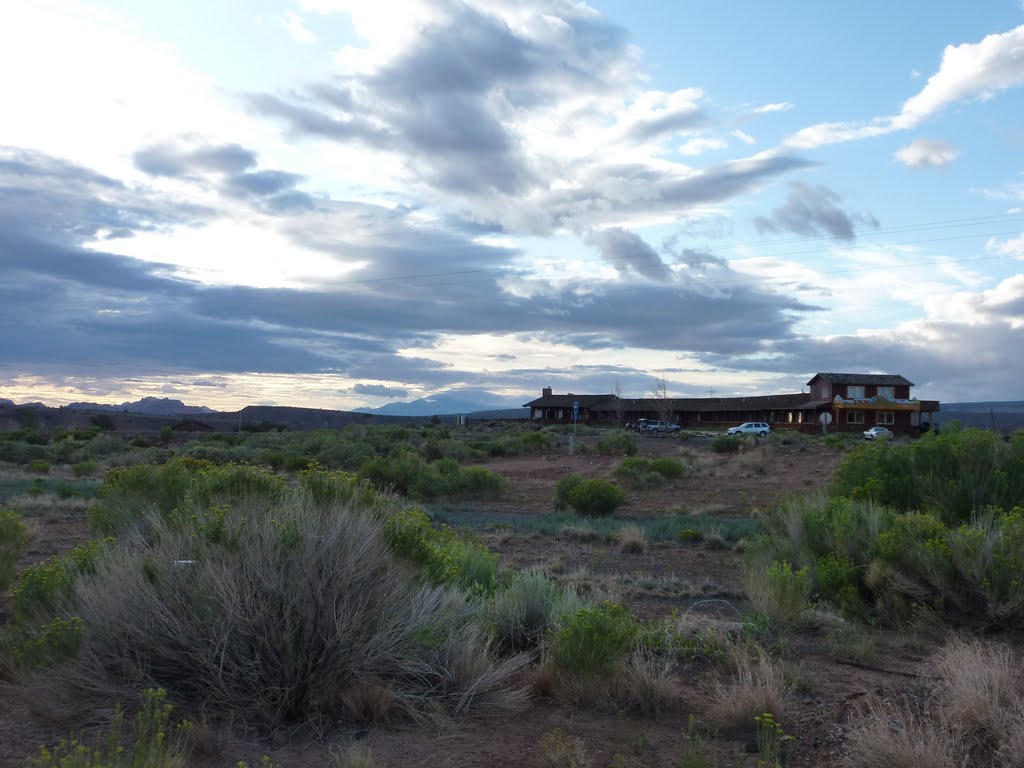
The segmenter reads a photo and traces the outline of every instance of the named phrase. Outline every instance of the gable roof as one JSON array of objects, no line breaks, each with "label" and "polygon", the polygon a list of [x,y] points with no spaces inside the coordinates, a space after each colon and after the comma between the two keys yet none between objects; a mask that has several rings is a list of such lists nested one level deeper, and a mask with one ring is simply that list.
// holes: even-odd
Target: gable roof
[{"label": "gable roof", "polygon": [[819,372],[808,382],[809,386],[816,378],[821,378],[833,384],[880,386],[915,386],[911,382],[901,375],[844,373],[823,373]]}]

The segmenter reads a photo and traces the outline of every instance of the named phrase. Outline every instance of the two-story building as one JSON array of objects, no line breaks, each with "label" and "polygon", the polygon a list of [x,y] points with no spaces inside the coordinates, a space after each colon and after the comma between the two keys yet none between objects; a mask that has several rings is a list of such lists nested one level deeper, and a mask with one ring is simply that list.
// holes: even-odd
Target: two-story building
[{"label": "two-story building", "polygon": [[534,419],[568,422],[572,417],[574,403],[578,404],[580,423],[634,424],[638,419],[667,419],[687,428],[717,429],[748,421],[769,422],[774,428],[820,431],[823,414],[829,414],[829,431],[860,432],[874,426],[885,426],[897,433],[917,433],[940,409],[939,402],[914,399],[909,391],[914,384],[899,374],[818,373],[808,382],[809,392],[740,397],[708,398],[625,399],[610,395],[555,395],[550,388],[543,388],[542,397],[525,404]]},{"label": "two-story building", "polygon": [[875,426],[884,426],[895,432],[917,431],[922,423],[932,423],[933,415],[941,409],[938,401],[919,400],[911,397],[910,389],[915,385],[901,375],[837,373],[817,373],[808,383],[812,401],[823,405],[823,410],[833,414],[833,429],[840,432],[863,431]]}]

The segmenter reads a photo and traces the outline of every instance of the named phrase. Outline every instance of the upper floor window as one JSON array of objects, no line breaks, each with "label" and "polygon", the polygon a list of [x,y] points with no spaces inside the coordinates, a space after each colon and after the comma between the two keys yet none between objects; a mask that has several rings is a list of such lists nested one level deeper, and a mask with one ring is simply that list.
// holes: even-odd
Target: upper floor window
[{"label": "upper floor window", "polygon": [[891,401],[895,400],[895,388],[890,386],[889,387],[879,386],[877,389],[877,396],[882,399]]},{"label": "upper floor window", "polygon": [[847,399],[864,399],[865,395],[865,390],[864,386],[859,386],[847,385]]}]

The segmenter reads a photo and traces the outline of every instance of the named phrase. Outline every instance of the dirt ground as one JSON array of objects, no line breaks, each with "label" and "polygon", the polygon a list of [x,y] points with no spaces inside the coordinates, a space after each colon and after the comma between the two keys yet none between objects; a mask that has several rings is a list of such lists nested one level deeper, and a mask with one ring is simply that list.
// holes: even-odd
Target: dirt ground
[{"label": "dirt ground", "polygon": [[[709,691],[724,672],[701,662],[675,670],[679,707],[656,717],[643,717],[631,711],[580,709],[539,697],[528,711],[506,718],[412,727],[381,728],[353,734],[284,735],[247,740],[236,732],[227,739],[219,755],[191,759],[199,766],[234,766],[239,759],[256,765],[264,754],[277,766],[327,767],[340,739],[357,739],[372,751],[377,766],[453,768],[480,766],[495,768],[537,765],[542,737],[556,728],[583,741],[592,768],[629,766],[655,768],[675,766],[691,715],[703,725]],[[652,543],[642,553],[626,554],[612,543],[499,530],[480,535],[506,568],[542,567],[555,578],[593,596],[622,600],[641,620],[692,611],[729,623],[744,610],[740,555],[732,549],[679,541]],[[781,495],[823,488],[843,454],[817,441],[795,445],[748,444],[739,455],[716,455],[702,439],[639,438],[640,456],[681,456],[696,469],[693,475],[656,490],[630,491],[619,517],[650,517],[679,514],[749,517]],[[793,766],[837,766],[850,713],[884,689],[911,685],[926,666],[930,649],[926,641],[907,642],[902,636],[878,633],[878,650],[868,662],[838,658],[830,652],[823,632],[789,635],[776,650],[785,658],[793,694],[784,726],[797,737]],[[529,516],[551,512],[555,482],[569,472],[610,479],[621,458],[561,453],[555,456],[502,458],[486,465],[510,480],[503,500],[473,505],[480,511]],[[23,766],[25,756],[67,734],[0,685],[0,766]],[[40,503],[24,507],[33,536],[21,568],[68,549],[86,536],[83,504]],[[710,765],[754,766],[758,758],[746,736],[708,732],[705,724],[700,731],[708,738]],[[0,624],[7,618],[0,602]]]}]

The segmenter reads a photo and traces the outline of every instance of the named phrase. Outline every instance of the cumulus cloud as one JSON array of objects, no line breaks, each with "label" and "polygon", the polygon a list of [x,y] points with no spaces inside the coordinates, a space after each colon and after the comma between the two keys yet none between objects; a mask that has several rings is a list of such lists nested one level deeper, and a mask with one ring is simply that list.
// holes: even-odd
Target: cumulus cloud
[{"label": "cumulus cloud", "polygon": [[895,159],[907,167],[918,168],[941,168],[946,166],[959,156],[960,151],[945,143],[940,141],[924,139],[916,139],[910,144],[902,148],[895,153]]},{"label": "cumulus cloud", "polygon": [[952,104],[969,99],[988,100],[1001,91],[1024,84],[1024,57],[1020,54],[1024,41],[1024,24],[1004,33],[988,35],[979,42],[946,46],[938,71],[931,76],[921,91],[906,100],[898,114],[874,118],[868,122],[840,122],[822,123],[806,127],[787,138],[782,146],[798,149],[803,149],[884,135],[897,131],[913,129],[938,112]]},{"label": "cumulus cloud", "polygon": [[990,239],[986,244],[986,249],[991,252],[1019,259],[1024,260],[1024,233],[1016,238],[1001,241],[995,238]]},{"label": "cumulus cloud", "polygon": [[745,132],[739,129],[734,130],[730,134],[746,144],[751,145],[756,143],[756,139],[752,136]]},{"label": "cumulus cloud", "polygon": [[799,182],[791,182],[788,199],[783,205],[775,209],[770,217],[755,217],[754,222],[759,232],[768,233],[787,231],[806,236],[828,235],[839,240],[852,241],[855,237],[855,226],[860,223],[877,229],[878,221],[869,214],[851,214],[838,207],[841,198],[832,190],[822,185],[810,185]]}]

